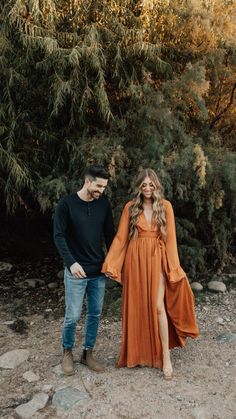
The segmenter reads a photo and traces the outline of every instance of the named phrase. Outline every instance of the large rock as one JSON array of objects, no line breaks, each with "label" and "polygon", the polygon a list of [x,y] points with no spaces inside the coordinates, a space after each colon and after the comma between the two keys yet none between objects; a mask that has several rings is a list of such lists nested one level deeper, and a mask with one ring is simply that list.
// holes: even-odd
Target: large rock
[{"label": "large rock", "polygon": [[35,413],[39,410],[44,408],[47,403],[49,398],[48,394],[43,393],[39,393],[35,395],[34,395],[33,399],[27,403],[23,404],[19,406],[15,409],[15,417],[18,419],[31,419]]},{"label": "large rock", "polygon": [[236,343],[236,333],[226,333],[224,334],[218,335],[216,338],[217,341],[225,343]]},{"label": "large rock", "polygon": [[227,290],[226,286],[223,282],[219,281],[210,281],[207,286],[208,286],[208,289],[212,291],[219,292],[225,292]]},{"label": "large rock", "polygon": [[52,404],[57,407],[61,408],[65,410],[70,410],[75,404],[80,402],[81,401],[89,398],[89,396],[85,393],[81,391],[76,388],[71,387],[67,387],[57,390],[55,393],[52,400]]},{"label": "large rock", "polygon": [[13,267],[14,266],[9,263],[0,261],[0,271],[11,271]]},{"label": "large rock", "polygon": [[31,353],[27,350],[21,349],[15,349],[17,350],[10,351],[4,354],[0,357],[0,368],[9,369],[13,369],[17,367],[19,365],[27,360],[30,354]]},{"label": "large rock", "polygon": [[203,286],[198,282],[193,282],[190,284],[193,291],[201,291],[203,290]]}]

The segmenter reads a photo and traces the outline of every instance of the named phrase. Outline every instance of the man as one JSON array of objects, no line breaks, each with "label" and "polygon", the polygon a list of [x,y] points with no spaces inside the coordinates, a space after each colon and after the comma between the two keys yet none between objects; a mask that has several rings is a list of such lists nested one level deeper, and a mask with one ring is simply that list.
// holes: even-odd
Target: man
[{"label": "man", "polygon": [[85,170],[84,183],[82,189],[63,198],[59,202],[54,214],[54,241],[57,248],[64,261],[65,267],[64,279],[65,289],[65,299],[66,309],[63,328],[62,342],[63,346],[63,353],[62,368],[65,375],[74,375],[74,369],[72,349],[74,345],[77,321],[80,319],[84,296],[87,295],[87,309],[86,316],[84,348],[80,361],[91,369],[98,372],[103,371],[104,367],[97,361],[93,357],[92,351],[96,340],[105,291],[105,276],[100,272],[104,258],[102,246],[102,239],[104,235],[107,250],[109,248],[114,236],[114,227],[110,203],[103,193],[108,183],[109,176],[105,169],[98,166],[90,166]]}]

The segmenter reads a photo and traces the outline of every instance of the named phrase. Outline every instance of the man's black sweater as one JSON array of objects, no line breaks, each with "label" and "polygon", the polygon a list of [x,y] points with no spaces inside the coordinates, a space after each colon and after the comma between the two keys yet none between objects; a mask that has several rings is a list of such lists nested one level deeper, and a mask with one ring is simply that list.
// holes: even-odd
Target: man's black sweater
[{"label": "man's black sweater", "polygon": [[108,250],[114,237],[114,228],[111,207],[107,198],[103,196],[96,200],[90,201],[85,201],[80,198],[77,193],[74,193],[62,198],[57,205],[54,216],[54,241],[57,248],[64,261],[64,263],[69,269],[73,263],[78,262],[83,268],[88,277],[99,275],[101,271],[102,264],[104,260],[103,243],[103,236]]}]

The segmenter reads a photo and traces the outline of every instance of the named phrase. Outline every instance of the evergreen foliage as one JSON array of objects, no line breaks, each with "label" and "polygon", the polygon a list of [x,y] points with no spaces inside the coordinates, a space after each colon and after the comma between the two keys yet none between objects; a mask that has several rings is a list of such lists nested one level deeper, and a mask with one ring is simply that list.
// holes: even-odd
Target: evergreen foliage
[{"label": "evergreen foliage", "polygon": [[60,196],[78,188],[84,166],[93,162],[108,166],[112,177],[108,193],[112,196],[117,219],[131,189],[132,181],[139,168],[149,166],[157,171],[165,188],[166,197],[172,201],[175,209],[182,262],[192,277],[205,272],[207,267],[223,267],[229,259],[235,236],[236,180],[236,49],[235,0],[164,0],[160,1],[100,0],[2,0],[0,7],[0,98],[0,191],[6,212],[15,212],[19,206],[24,206],[26,211],[29,205],[25,197],[30,195],[39,205],[41,212],[52,211]]}]

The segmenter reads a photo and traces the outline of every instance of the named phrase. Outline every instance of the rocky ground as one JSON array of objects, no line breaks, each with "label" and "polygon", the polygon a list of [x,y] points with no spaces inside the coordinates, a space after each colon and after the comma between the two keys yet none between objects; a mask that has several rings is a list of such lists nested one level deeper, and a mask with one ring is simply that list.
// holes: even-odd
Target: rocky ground
[{"label": "rocky ground", "polygon": [[[66,418],[72,419],[117,418],[137,419],[142,418],[160,418],[231,419],[236,418],[235,389],[235,365],[236,327],[235,322],[236,274],[226,274],[214,279],[224,281],[227,291],[214,292],[207,289],[203,280],[204,291],[196,293],[196,312],[200,329],[200,337],[194,341],[189,339],[185,349],[173,349],[172,354],[175,376],[172,382],[163,381],[161,370],[148,368],[120,369],[115,368],[119,350],[121,337],[120,306],[120,287],[107,289],[103,316],[96,348],[96,356],[106,364],[106,373],[97,374],[90,371],[78,362],[81,349],[83,319],[78,327],[78,341],[74,352],[76,363],[77,374],[68,378],[62,375],[60,364],[61,359],[60,338],[64,310],[63,283],[57,276],[58,267],[57,260],[44,260],[32,262],[17,261],[11,268],[0,264],[1,283],[0,308],[0,418],[30,418],[43,419]],[[4,355],[13,350],[22,350],[12,354]]]}]

